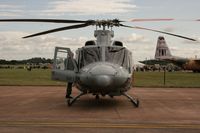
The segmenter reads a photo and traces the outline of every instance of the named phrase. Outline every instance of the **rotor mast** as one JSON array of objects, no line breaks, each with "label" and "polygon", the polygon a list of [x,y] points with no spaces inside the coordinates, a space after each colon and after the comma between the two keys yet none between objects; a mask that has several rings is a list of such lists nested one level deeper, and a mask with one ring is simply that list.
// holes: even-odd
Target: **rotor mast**
[{"label": "rotor mast", "polygon": [[[97,45],[101,45],[110,46],[112,41],[111,39],[114,37],[114,31],[112,29],[113,26],[119,26],[119,20],[115,19],[113,20],[98,20],[95,22],[96,28],[95,32],[94,30],[94,35],[97,40]],[[100,29],[101,27],[104,29],[98,30],[97,31],[98,26]],[[110,31],[109,29],[110,27]]]},{"label": "rotor mast", "polygon": [[106,30],[104,29],[102,30],[95,30],[94,33],[95,38],[96,36],[97,41],[97,45],[105,45],[110,46],[111,45],[111,41],[113,40],[111,40],[114,36],[114,31],[110,30]]}]

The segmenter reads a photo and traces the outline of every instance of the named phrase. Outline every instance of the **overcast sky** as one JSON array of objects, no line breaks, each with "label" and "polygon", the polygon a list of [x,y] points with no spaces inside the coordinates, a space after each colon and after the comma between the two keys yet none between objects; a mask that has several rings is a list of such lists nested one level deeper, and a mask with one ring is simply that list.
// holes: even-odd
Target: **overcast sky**
[{"label": "overcast sky", "polygon": [[[124,24],[135,26],[141,26],[143,27],[166,31],[194,38],[200,41],[200,21],[192,21],[193,20],[200,19],[199,13],[200,11],[200,0],[11,0],[0,0],[0,19],[17,18],[47,18],[88,20],[89,19],[112,19],[117,18],[123,20],[129,20],[139,18],[174,18],[178,21],[156,22],[130,22]],[[54,28],[65,26],[65,24],[28,23],[0,23],[0,59],[5,59],[9,60],[16,59],[27,59],[33,57],[38,57],[53,58],[54,46],[60,46],[69,47],[74,51],[79,47],[83,46],[84,42],[87,40],[94,39],[93,34],[95,27],[91,27],[55,33],[27,39],[22,39],[21,37],[34,33]],[[115,35],[114,39],[123,41],[125,46],[133,52],[134,63],[137,64],[137,61],[152,58],[154,58],[156,44],[158,36],[164,36],[173,55],[178,56],[193,58],[196,56],[200,58],[200,43],[196,43],[175,37],[147,31],[136,30],[114,27]]]}]

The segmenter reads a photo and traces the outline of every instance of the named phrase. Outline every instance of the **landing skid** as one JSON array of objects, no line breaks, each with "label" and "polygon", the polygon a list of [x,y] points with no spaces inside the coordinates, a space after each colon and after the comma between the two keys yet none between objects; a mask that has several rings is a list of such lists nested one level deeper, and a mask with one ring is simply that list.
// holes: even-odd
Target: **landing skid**
[{"label": "landing skid", "polygon": [[[78,101],[76,100],[87,93],[81,92],[80,94],[73,98],[74,97],[68,98],[67,97],[67,102],[68,106],[70,106],[76,101]],[[98,100],[99,100],[100,96],[99,98],[99,94],[98,96],[97,94],[95,98]]]},{"label": "landing skid", "polygon": [[139,107],[139,100],[134,98],[129,95],[125,93],[122,93],[122,95],[126,97],[133,103],[135,107]]},{"label": "landing skid", "polygon": [[80,93],[80,94],[73,98],[71,98],[67,99],[67,103],[69,107],[70,106],[79,98],[83,95],[87,94],[83,92]]},{"label": "landing skid", "polygon": [[[81,92],[80,94],[73,98],[68,98],[67,101],[68,106],[71,106],[77,99],[86,94],[85,92]],[[122,95],[126,97],[133,103],[135,107],[139,107],[139,100],[134,98],[129,95],[125,93],[122,93]],[[96,95],[96,99],[99,99],[99,95]]]}]

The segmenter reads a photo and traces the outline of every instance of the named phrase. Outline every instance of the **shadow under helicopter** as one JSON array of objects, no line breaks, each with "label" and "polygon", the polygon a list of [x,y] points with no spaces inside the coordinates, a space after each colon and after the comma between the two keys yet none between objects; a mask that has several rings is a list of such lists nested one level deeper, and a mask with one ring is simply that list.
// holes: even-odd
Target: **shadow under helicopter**
[{"label": "shadow under helicopter", "polygon": [[111,108],[112,110],[112,108],[120,105],[121,104],[119,100],[115,99],[113,99],[103,98],[94,100],[93,98],[83,98],[85,99],[81,99],[81,100],[73,105],[77,106],[75,105],[77,104],[80,109],[85,110],[90,109],[88,110],[95,109],[99,109],[104,108],[102,109],[107,109]]}]

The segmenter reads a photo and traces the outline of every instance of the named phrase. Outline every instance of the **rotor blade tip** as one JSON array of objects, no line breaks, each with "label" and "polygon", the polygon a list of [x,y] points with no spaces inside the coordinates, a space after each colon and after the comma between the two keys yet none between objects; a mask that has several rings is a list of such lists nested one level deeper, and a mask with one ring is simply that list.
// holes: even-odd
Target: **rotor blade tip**
[{"label": "rotor blade tip", "polygon": [[24,39],[29,38],[29,36],[23,36],[25,37],[21,37]]}]

